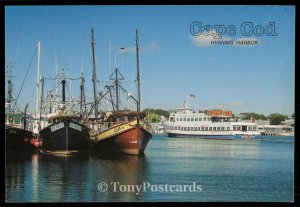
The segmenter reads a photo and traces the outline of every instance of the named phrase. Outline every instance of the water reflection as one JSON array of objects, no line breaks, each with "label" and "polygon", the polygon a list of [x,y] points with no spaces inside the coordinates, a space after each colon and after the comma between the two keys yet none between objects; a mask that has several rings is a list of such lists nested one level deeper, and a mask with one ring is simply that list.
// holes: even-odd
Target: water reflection
[{"label": "water reflection", "polygon": [[[90,172],[88,173],[91,177],[90,178],[91,183],[94,187],[93,196],[92,200],[103,201],[138,201],[143,200],[141,194],[137,195],[133,192],[119,192],[121,191],[114,192],[114,187],[110,184],[113,182],[119,182],[120,185],[140,185],[147,180],[147,174],[148,165],[147,161],[146,156],[136,156],[124,155],[120,157],[112,157],[94,156],[90,157],[89,168]],[[99,182],[104,182],[108,184],[108,192],[100,192],[97,187]]]},{"label": "water reflection", "polygon": [[7,202],[62,202],[105,201],[138,201],[143,198],[137,195],[133,192],[114,192],[112,187],[106,192],[100,192],[98,189],[98,183],[106,181],[109,186],[111,182],[118,182],[123,185],[138,185],[146,181],[147,169],[146,156],[132,156],[126,155],[115,157],[107,157],[92,155],[57,156],[53,155],[37,154],[24,156],[14,156],[7,161],[6,166],[6,198]]},{"label": "water reflection", "polygon": [[[293,177],[294,161],[293,157],[294,143],[284,138],[280,138],[288,141],[272,141],[233,140],[175,139],[164,137],[154,137],[149,144],[144,156],[140,157],[127,155],[109,155],[103,156],[100,151],[95,154],[85,154],[65,156],[38,154],[7,154],[6,161],[6,178],[5,182],[6,188],[6,202],[108,202],[121,201],[125,202],[144,201],[184,201],[188,202],[193,201],[293,201]],[[117,182],[121,185],[141,185],[146,181],[153,185],[166,184],[190,184],[194,182],[202,185],[203,192],[197,193],[143,192],[137,194],[133,192],[114,192],[111,182]],[[100,192],[97,185],[102,182],[107,182],[109,189],[105,192]],[[271,192],[270,189],[278,189]]]},{"label": "water reflection", "polygon": [[14,200],[15,199],[20,200],[24,200],[24,194],[25,178],[26,174],[24,173],[25,171],[25,163],[27,159],[28,160],[30,155],[22,153],[8,153],[6,154],[6,158],[5,175],[6,173],[5,179],[5,183],[6,189],[5,193],[6,197],[6,201]]}]

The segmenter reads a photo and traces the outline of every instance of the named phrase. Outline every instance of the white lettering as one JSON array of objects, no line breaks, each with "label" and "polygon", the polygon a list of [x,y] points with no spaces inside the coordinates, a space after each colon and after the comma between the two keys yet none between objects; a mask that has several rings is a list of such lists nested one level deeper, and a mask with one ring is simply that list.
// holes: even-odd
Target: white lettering
[{"label": "white lettering", "polygon": [[55,131],[64,127],[64,123],[62,122],[58,124],[51,127],[50,128],[51,132]]},{"label": "white lettering", "polygon": [[77,130],[80,131],[82,130],[82,127],[78,125],[71,122],[70,123],[69,127]]}]

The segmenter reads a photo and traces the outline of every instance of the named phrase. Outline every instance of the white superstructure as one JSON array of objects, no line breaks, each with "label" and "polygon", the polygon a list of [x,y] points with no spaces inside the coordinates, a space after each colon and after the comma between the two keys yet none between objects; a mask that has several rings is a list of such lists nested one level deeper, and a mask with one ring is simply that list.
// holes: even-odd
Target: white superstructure
[{"label": "white superstructure", "polygon": [[213,110],[207,110],[203,112],[196,112],[185,105],[184,107],[179,109],[175,112],[170,114],[168,121],[165,122],[164,125],[166,133],[171,137],[184,137],[191,136],[207,138],[222,139],[249,138],[260,135],[256,123],[251,123],[236,121],[233,120],[231,111]]}]

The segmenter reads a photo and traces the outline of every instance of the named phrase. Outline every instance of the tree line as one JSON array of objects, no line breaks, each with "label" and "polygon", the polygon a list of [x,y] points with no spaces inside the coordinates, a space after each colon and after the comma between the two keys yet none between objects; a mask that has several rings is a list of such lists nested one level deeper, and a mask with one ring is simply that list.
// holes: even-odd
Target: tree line
[{"label": "tree line", "polygon": [[[277,113],[273,113],[267,116],[265,116],[265,115],[252,112],[247,112],[245,113],[240,113],[241,116],[242,114],[242,119],[245,120],[249,120],[252,118],[256,119],[257,120],[270,120],[270,124],[275,125],[279,125],[280,123],[288,118],[288,116],[286,115],[281,114]],[[161,116],[163,116],[167,119],[172,111],[168,111],[161,109],[155,109],[147,108],[142,111],[147,114],[147,119],[151,122],[160,122],[161,120]],[[233,118],[236,117],[233,113]],[[294,118],[294,114],[293,113],[292,118]]]}]

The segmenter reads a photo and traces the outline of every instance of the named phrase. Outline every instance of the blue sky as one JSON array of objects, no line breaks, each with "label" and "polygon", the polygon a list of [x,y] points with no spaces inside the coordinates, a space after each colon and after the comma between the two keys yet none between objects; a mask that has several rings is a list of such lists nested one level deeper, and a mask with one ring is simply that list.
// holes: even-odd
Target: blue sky
[{"label": "blue sky", "polygon": [[[275,112],[290,115],[294,113],[295,57],[294,53],[295,43],[295,8],[291,6],[6,6],[5,11],[5,62],[7,66],[10,61],[15,62],[14,79],[16,95],[20,88],[27,69],[30,65],[28,77],[25,81],[19,102],[21,107],[30,101],[30,109],[34,110],[36,72],[37,58],[34,57],[32,64],[29,64],[36,47],[37,41],[41,41],[41,76],[53,77],[55,73],[55,56],[57,60],[58,69],[62,68],[74,78],[79,77],[83,65],[86,82],[87,99],[92,100],[92,66],[90,38],[92,27],[95,31],[97,75],[100,82],[98,91],[102,88],[109,75],[109,54],[108,50],[110,41],[112,46],[111,67],[115,65],[115,53],[117,67],[122,68],[122,56],[118,48],[125,47],[123,59],[125,81],[124,85],[135,95],[134,84],[136,67],[135,50],[135,30],[139,29],[140,49],[140,63],[142,83],[142,108],[149,107],[153,108],[174,109],[180,107],[189,93],[193,94],[197,97],[189,99],[190,107],[196,109],[205,109],[222,108],[232,110],[235,114],[243,112],[254,112],[268,115]],[[195,21],[200,22],[204,25],[234,25],[237,31],[235,35],[223,35],[222,40],[255,40],[259,43],[252,46],[230,45],[211,45],[212,36],[193,36],[190,32],[190,24]],[[264,27],[271,22],[275,23],[276,36],[244,36],[240,31],[240,27],[243,22],[253,22],[253,26],[260,25]],[[79,96],[79,81],[72,83],[74,95]]]}]

